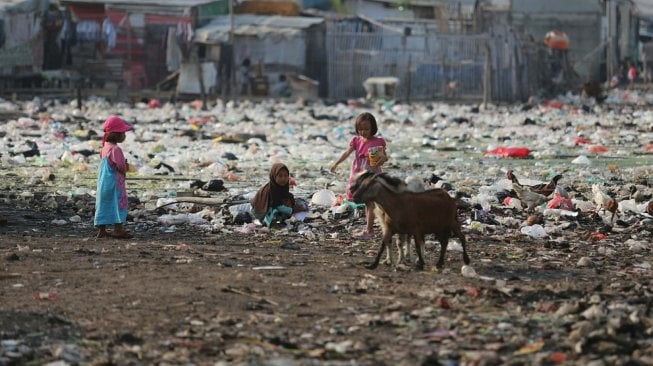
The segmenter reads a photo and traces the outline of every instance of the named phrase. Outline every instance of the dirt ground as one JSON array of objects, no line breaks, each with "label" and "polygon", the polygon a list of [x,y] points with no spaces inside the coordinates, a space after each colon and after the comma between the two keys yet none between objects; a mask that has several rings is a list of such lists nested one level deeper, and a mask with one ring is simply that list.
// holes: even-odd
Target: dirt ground
[{"label": "dirt ground", "polygon": [[[449,250],[445,270],[439,273],[432,268],[439,250],[431,243],[427,253],[428,270],[402,269],[395,271],[384,265],[373,271],[365,268],[376,252],[378,242],[352,241],[345,225],[331,227],[338,235],[310,240],[295,233],[279,231],[257,234],[195,232],[181,227],[174,233],[161,232],[157,227],[128,226],[137,236],[132,240],[95,239],[92,226],[51,226],[51,220],[64,214],[41,207],[23,205],[18,198],[6,194],[0,206],[0,365],[39,364],[64,360],[59,364],[142,365],[150,364],[345,365],[393,365],[653,364],[651,306],[650,250],[630,250],[622,244],[634,235],[650,243],[651,231],[643,225],[612,233],[608,243],[586,239],[595,222],[583,216],[567,225],[568,232],[556,239],[530,239],[521,235],[465,229],[473,267],[479,276],[471,278],[461,276],[462,252]],[[82,216],[83,222],[93,222],[88,211]],[[578,265],[582,257],[589,258],[590,264]],[[311,225],[326,225],[317,218]]]}]

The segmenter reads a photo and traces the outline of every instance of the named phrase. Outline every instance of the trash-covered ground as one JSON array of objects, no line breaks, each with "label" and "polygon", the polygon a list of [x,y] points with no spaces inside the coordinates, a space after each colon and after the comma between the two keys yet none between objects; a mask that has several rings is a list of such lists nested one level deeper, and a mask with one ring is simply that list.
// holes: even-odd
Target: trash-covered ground
[{"label": "trash-covered ground", "polygon": [[[129,107],[90,99],[82,113],[71,104],[37,100],[19,105],[0,101],[0,261],[0,365],[29,364],[348,364],[461,365],[522,364],[653,365],[651,271],[652,189],[653,97],[644,91],[614,90],[601,106],[573,95],[521,105],[481,107],[432,103],[397,104],[383,101],[324,104],[265,102],[218,103],[203,111],[195,102],[150,108],[145,104]],[[433,269],[440,246],[429,238],[426,249],[427,271],[417,271],[413,262],[367,270],[378,248],[378,241],[354,241],[351,234],[365,225],[359,208],[341,200],[350,160],[333,176],[328,167],[344,151],[353,133],[353,117],[368,110],[377,117],[380,134],[387,140],[390,160],[384,169],[392,175],[447,189],[460,203],[459,213],[472,263],[463,268],[461,246],[452,240],[443,272]],[[127,229],[136,234],[132,240],[95,239],[92,223],[101,122],[111,113],[119,113],[136,126],[121,146],[136,169],[128,175],[130,207]],[[296,183],[291,193],[310,202],[310,212],[268,229],[250,221],[244,212],[249,197],[266,181],[271,163],[286,162]],[[560,173],[557,189],[542,197],[521,186],[547,182]]]}]

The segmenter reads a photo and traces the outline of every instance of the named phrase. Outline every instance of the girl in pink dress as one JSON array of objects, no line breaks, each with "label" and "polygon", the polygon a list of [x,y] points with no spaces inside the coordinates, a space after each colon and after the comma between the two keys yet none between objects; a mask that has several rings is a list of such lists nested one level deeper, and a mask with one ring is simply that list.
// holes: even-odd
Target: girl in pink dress
[{"label": "girl in pink dress", "polygon": [[[331,172],[335,173],[337,166],[346,159],[355,151],[354,159],[351,166],[351,170],[346,192],[348,200],[352,200],[351,186],[356,174],[365,170],[370,170],[378,173],[382,172],[381,166],[387,161],[386,147],[386,143],[383,138],[375,136],[378,131],[377,123],[375,117],[370,113],[365,112],[357,116],[355,123],[355,127],[357,135],[350,140],[348,148],[331,167]],[[366,230],[357,238],[361,240],[367,240],[372,239],[374,235],[373,228],[375,216],[374,213],[374,203],[366,205]],[[370,157],[370,153],[375,156]]]},{"label": "girl in pink dress", "polygon": [[[118,116],[110,116],[103,124],[104,134],[102,140],[101,160],[98,172],[94,225],[98,228],[97,238],[101,238],[110,236],[114,238],[129,239],[133,236],[125,230],[124,225],[126,221],[128,206],[128,202],[125,181],[125,176],[129,166],[118,143],[125,141],[125,133],[133,128]],[[113,233],[108,233],[106,228],[112,224],[114,228]]]},{"label": "girl in pink dress", "polygon": [[635,64],[630,64],[629,68],[627,72],[627,76],[629,81],[629,88],[632,89],[637,76],[637,71],[634,65]]}]

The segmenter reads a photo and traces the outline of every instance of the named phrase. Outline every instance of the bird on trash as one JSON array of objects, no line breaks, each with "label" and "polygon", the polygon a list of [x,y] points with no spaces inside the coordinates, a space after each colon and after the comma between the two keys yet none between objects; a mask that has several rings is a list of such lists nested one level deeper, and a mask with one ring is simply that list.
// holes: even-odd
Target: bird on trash
[{"label": "bird on trash", "polygon": [[607,211],[612,213],[611,220],[610,222],[612,223],[616,214],[618,213],[618,204],[615,199],[614,199],[604,192],[602,190],[599,184],[592,184],[592,190],[594,203],[597,205],[597,209],[596,214],[598,215],[601,210]]},{"label": "bird on trash", "polygon": [[562,175],[557,175],[552,178],[548,183],[543,183],[530,186],[528,185],[522,185],[514,174],[512,170],[508,170],[506,174],[507,178],[510,179],[514,186],[515,184],[520,186],[529,191],[543,195],[547,197],[554,192],[559,180],[562,178]]},{"label": "bird on trash", "polygon": [[653,200],[652,200],[650,201],[649,201],[645,210],[646,213],[650,215],[653,215]]},{"label": "bird on trash", "polygon": [[650,198],[650,195],[647,195],[644,191],[644,187],[639,187],[636,185],[631,185],[629,188],[629,198],[635,200],[635,202],[643,202],[648,198]]},{"label": "bird on trash", "polygon": [[522,186],[521,184],[513,182],[513,190],[516,194],[518,199],[521,201],[522,205],[526,205],[528,211],[533,211],[534,208],[546,202],[548,198],[544,195],[533,191],[531,191],[526,188],[528,186]]}]

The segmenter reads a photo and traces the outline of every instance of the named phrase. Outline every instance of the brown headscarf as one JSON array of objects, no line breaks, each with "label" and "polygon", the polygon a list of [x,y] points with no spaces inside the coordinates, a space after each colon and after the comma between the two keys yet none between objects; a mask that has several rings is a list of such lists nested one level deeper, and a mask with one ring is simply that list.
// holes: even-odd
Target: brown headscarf
[{"label": "brown headscarf", "polygon": [[284,163],[276,163],[272,165],[269,175],[269,182],[262,186],[251,201],[252,208],[256,214],[265,214],[269,207],[276,207],[285,203],[284,201],[290,200],[291,204],[290,207],[294,209],[294,196],[289,191],[289,184],[282,186],[278,185],[275,180],[276,176],[282,171],[284,170],[289,173],[289,170]]}]

